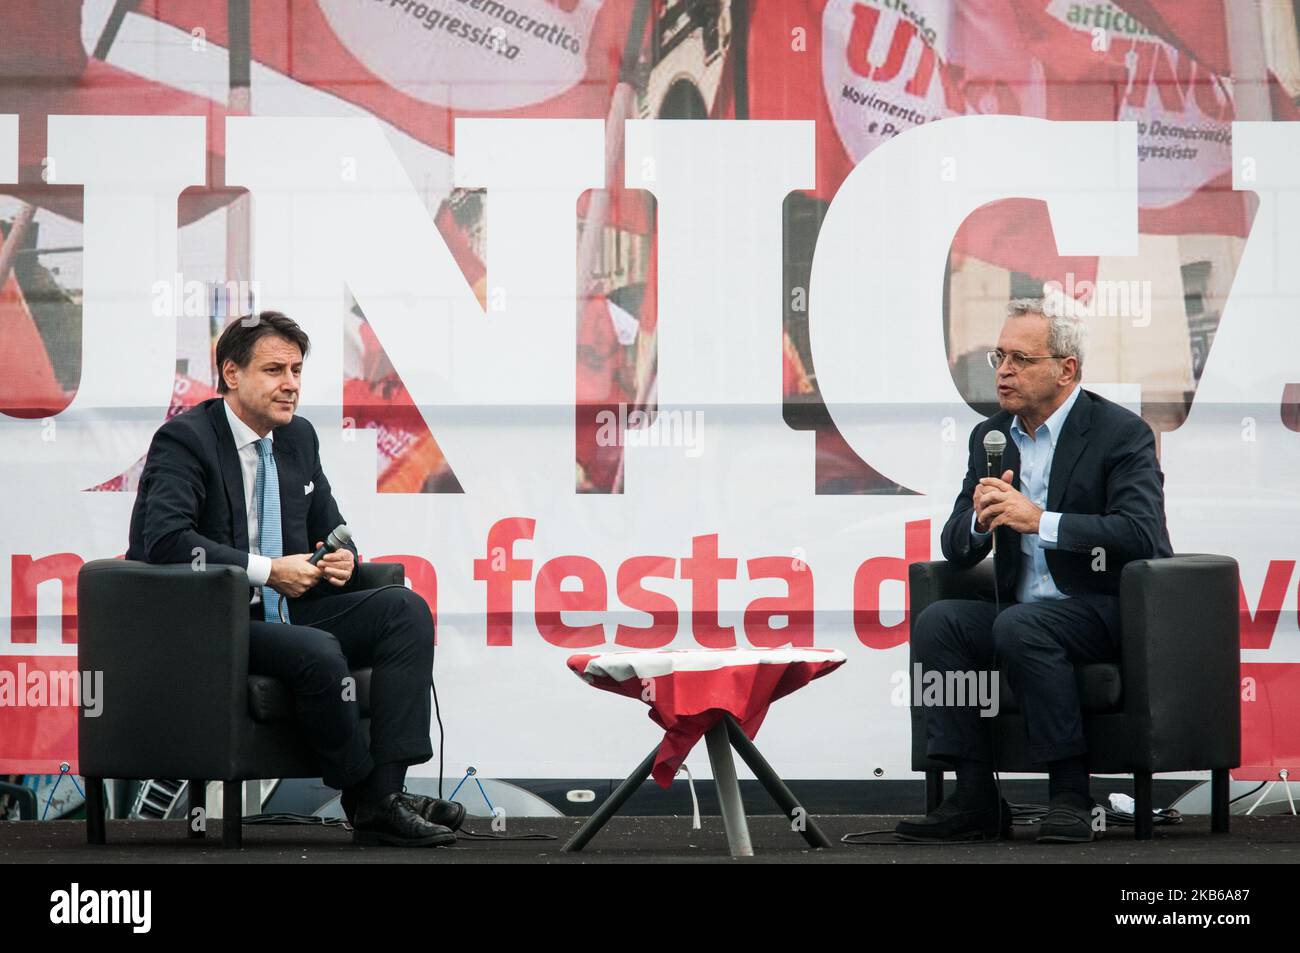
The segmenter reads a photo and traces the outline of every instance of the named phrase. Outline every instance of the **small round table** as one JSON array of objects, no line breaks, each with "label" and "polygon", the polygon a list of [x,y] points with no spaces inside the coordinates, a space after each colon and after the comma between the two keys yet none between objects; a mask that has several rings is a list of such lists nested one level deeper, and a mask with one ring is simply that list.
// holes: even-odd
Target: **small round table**
[{"label": "small round table", "polygon": [[847,660],[839,650],[808,648],[738,648],[579,653],[568,658],[567,666],[587,684],[648,703],[650,717],[665,731],[663,739],[605,801],[564,846],[563,852],[579,852],[649,776],[668,789],[683,761],[701,737],[705,738],[731,856],[752,856],[753,851],[731,751],[733,747],[801,835],[813,848],[830,847],[830,842],[752,742],[772,702],[835,670]]}]

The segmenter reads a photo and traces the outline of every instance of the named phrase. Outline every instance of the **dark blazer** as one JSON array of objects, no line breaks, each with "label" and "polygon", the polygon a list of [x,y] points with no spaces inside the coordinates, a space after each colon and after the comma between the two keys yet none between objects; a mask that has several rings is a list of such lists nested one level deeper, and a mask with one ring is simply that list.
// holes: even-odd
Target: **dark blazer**
[{"label": "dark blazer", "polygon": [[[242,470],[221,396],[205,401],[165,422],[154,435],[146,460],[130,522],[130,543],[126,558],[153,563],[191,563],[195,548],[203,549],[206,562],[248,568],[249,543]],[[321,467],[317,434],[309,421],[296,415],[291,422],[274,429],[273,453],[279,476],[283,549],[285,554],[312,552],[314,543],[325,540],[329,532],[344,522]],[[359,577],[355,572],[347,584],[339,588],[323,580],[299,598],[304,600],[352,590]],[[291,615],[296,598],[287,603]],[[355,543],[347,546],[356,554]]]},{"label": "dark blazer", "polygon": [[[1082,389],[1062,428],[1052,460],[1045,511],[1060,512],[1057,548],[1046,550],[1047,566],[1059,591],[1068,596],[1089,599],[1117,597],[1123,565],[1137,559],[1173,556],[1164,513],[1163,475],[1156,457],[1154,435],[1144,420],[1127,409]],[[1000,430],[1008,440],[1001,468],[1013,470],[1013,485],[1020,490],[1020,454],[1009,429],[1014,415],[1003,410],[976,426],[970,437],[967,475],[941,537],[944,558],[964,568],[984,560],[993,545],[990,539],[977,546],[970,530],[973,508],[972,493],[980,478],[988,475],[983,439],[990,430]],[[998,527],[995,571],[1000,596],[1013,599],[1020,565],[1020,533],[1007,527]]]}]

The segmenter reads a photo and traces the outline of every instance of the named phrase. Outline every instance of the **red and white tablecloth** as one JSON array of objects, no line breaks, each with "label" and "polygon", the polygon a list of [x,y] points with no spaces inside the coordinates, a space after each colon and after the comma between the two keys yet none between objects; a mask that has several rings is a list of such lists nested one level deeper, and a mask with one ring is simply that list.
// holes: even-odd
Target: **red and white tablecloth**
[{"label": "red and white tablecloth", "polygon": [[678,768],[700,738],[729,712],[752,740],[761,725],[771,703],[841,666],[847,657],[839,650],[808,648],[744,648],[582,653],[571,656],[566,663],[575,674],[596,687],[642,700],[650,706],[650,718],[666,730],[653,769],[653,777],[664,789],[670,786]]}]

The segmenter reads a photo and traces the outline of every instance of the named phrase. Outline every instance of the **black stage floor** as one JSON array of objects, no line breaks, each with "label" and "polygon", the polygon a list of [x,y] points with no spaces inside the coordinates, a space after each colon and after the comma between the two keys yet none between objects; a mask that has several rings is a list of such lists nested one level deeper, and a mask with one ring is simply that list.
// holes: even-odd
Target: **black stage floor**
[{"label": "black stage floor", "polygon": [[[206,840],[189,840],[182,821],[109,821],[106,846],[88,847],[83,823],[76,821],[0,821],[0,864],[176,863],[181,864],[243,863],[268,864],[407,863],[689,863],[730,862],[720,816],[704,817],[702,831],[691,830],[689,817],[626,817],[615,817],[580,854],[562,854],[560,848],[582,821],[577,818],[520,819],[511,823],[506,835],[548,834],[555,840],[491,840],[462,837],[454,847],[416,849],[355,847],[346,829],[309,826],[244,824],[242,850],[223,850],[220,845],[220,821],[212,821]],[[781,816],[758,816],[748,819],[756,857],[738,862],[933,864],[986,863],[1136,864],[1157,863],[1234,864],[1292,864],[1300,862],[1300,818],[1284,815],[1233,818],[1230,835],[1211,835],[1207,817],[1189,817],[1180,825],[1156,826],[1153,841],[1134,842],[1131,829],[1113,826],[1101,841],[1084,845],[1037,845],[1034,826],[1017,826],[1012,842],[959,845],[902,845],[881,836],[882,846],[847,846],[838,842],[844,833],[892,828],[898,817],[837,815],[817,819],[835,847],[811,851]],[[470,818],[466,827],[489,832],[489,820]]]}]

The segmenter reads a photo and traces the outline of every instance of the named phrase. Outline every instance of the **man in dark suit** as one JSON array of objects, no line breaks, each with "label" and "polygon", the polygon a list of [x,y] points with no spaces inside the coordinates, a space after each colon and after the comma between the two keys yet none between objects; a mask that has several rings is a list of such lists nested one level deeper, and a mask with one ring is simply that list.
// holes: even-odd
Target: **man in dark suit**
[{"label": "man in dark suit", "polygon": [[[131,519],[128,558],[155,563],[189,563],[196,560],[245,568],[250,582],[249,672],[279,677],[293,690],[299,724],[322,764],[325,784],[342,790],[342,802],[358,842],[430,847],[452,843],[465,811],[460,804],[404,793],[405,768],[431,759],[429,695],[435,628],[427,602],[405,587],[358,592],[355,586],[355,545],[351,542],[312,565],[310,555],[343,521],[320,462],[318,437],[308,420],[295,416],[308,337],[294,321],[275,311],[231,322],[216,342],[219,396],[167,421],[153,437]],[[349,668],[371,666],[370,742],[360,730],[360,713]]]},{"label": "man in dark suit", "polygon": [[[973,428],[967,474],[941,538],[944,557],[962,569],[975,565],[995,549],[995,575],[1000,604],[974,600],[940,600],[930,605],[912,624],[913,653],[923,672],[987,672],[994,684],[1001,666],[1024,714],[1031,757],[1048,767],[1050,804],[1037,839],[1048,842],[1087,842],[1095,835],[1075,663],[1115,660],[1119,652],[1119,582],[1123,566],[1132,560],[1173,555],[1164,515],[1163,481],[1151,429],[1139,416],[1080,387],[1086,329],[1080,320],[1060,314],[1046,316],[1041,299],[1013,300],[996,349],[988,355],[996,373],[1000,412]],[[1010,814],[997,792],[988,722],[975,707],[947,700],[926,710],[928,756],[956,765],[957,792],[922,820],[900,822],[895,835],[908,840],[949,840],[1007,836]],[[1007,439],[1001,476],[985,476],[984,436],[995,429]]]}]

